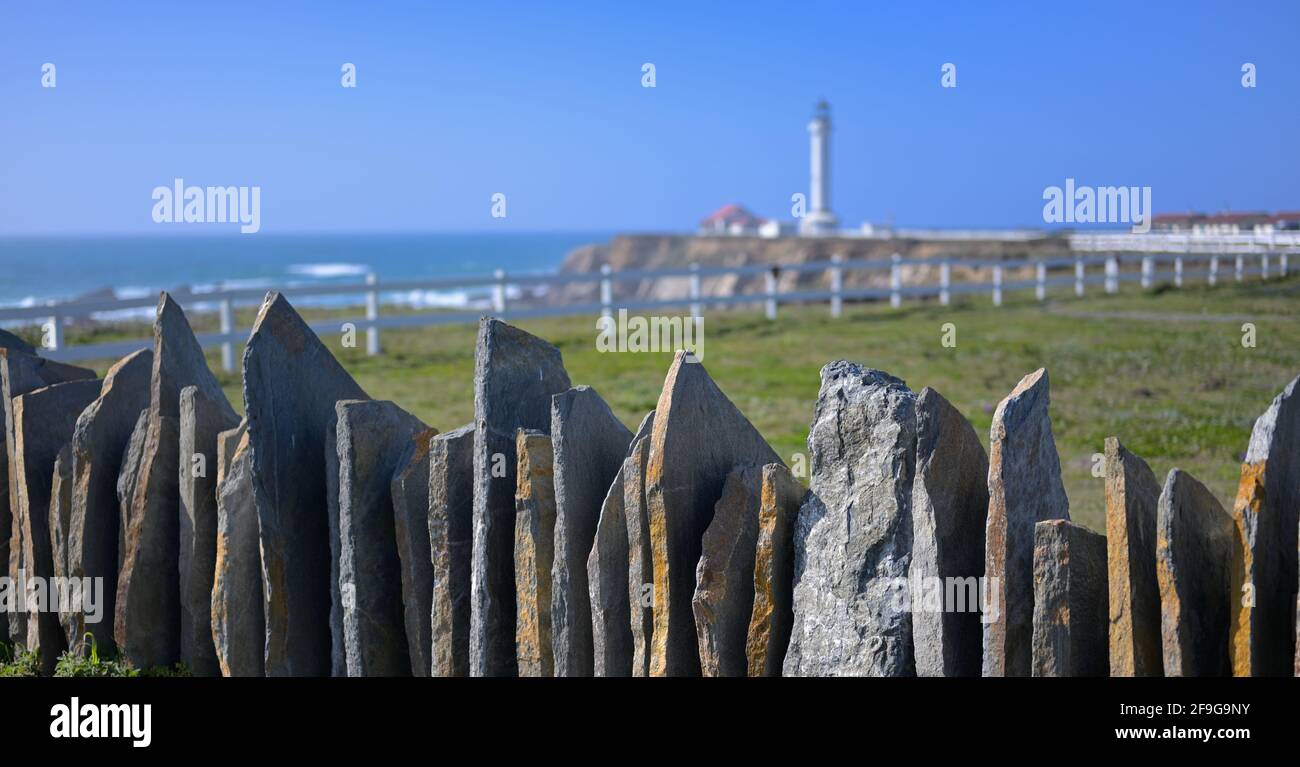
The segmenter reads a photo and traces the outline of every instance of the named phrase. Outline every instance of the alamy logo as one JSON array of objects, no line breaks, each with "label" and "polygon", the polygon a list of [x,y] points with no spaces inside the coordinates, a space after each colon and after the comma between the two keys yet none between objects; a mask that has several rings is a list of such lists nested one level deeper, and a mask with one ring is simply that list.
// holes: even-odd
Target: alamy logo
[{"label": "alamy logo", "polygon": [[49,731],[52,738],[131,738],[133,747],[148,747],[151,743],[151,704],[104,704],[80,703],[78,697],[72,697],[69,704],[55,704],[50,711],[52,718]]},{"label": "alamy logo", "polygon": [[1151,187],[1102,187],[1076,186],[1074,178],[1067,178],[1064,188],[1049,185],[1043,192],[1042,198],[1047,201],[1043,209],[1043,220],[1047,223],[1132,223],[1132,233],[1148,233],[1151,226],[1152,194]]},{"label": "alamy logo", "polygon": [[183,179],[175,178],[172,187],[156,186],[151,194],[155,203],[151,212],[154,223],[240,223],[240,233],[257,233],[260,229],[260,186],[213,186],[207,187],[185,186]]},{"label": "alamy logo", "polygon": [[617,320],[612,316],[601,316],[595,325],[597,330],[596,347],[598,352],[674,352],[678,350],[690,351],[687,362],[701,362],[704,357],[704,317],[697,317],[629,316],[627,309],[619,309]]}]

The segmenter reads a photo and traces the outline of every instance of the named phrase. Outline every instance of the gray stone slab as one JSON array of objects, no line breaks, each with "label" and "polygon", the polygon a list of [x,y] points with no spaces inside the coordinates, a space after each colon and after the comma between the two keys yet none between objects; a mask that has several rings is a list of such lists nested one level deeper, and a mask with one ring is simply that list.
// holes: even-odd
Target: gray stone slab
[{"label": "gray stone slab", "polygon": [[603,502],[622,463],[633,435],[617,418],[594,388],[579,385],[552,398],[551,432],[553,441],[556,512],[551,602],[553,652],[556,676],[592,676],[594,672],[593,632],[587,562],[595,537]]},{"label": "gray stone slab", "polygon": [[1034,524],[1051,519],[1069,519],[1069,503],[1061,480],[1059,460],[1052,435],[1049,408],[1049,375],[1044,368],[1024,377],[995,410],[990,436],[989,507],[986,528],[985,574],[991,599],[990,616],[984,624],[982,675],[987,676],[1030,676],[1031,670]]},{"label": "gray stone slab", "polygon": [[649,511],[645,493],[645,477],[650,449],[649,430],[653,431],[653,410],[643,422],[624,462],[624,499],[628,544],[628,564],[627,583],[632,639],[632,676],[648,677],[653,629],[653,558],[649,526]]},{"label": "gray stone slab", "polygon": [[988,508],[988,458],[973,427],[939,392],[926,387],[917,397],[917,459],[912,494],[913,543],[909,577],[917,592],[911,596],[913,643],[917,676],[979,676],[981,671],[983,631],[979,606],[980,580],[984,574],[985,527]]},{"label": "gray stone slab", "polygon": [[794,625],[783,668],[786,676],[911,676],[914,672],[910,613],[903,609],[912,540],[911,499],[916,453],[916,397],[901,379],[842,360],[826,365],[821,372],[821,387],[808,440],[812,472],[811,493],[800,510],[795,532]]},{"label": "gray stone slab", "polygon": [[218,438],[219,453],[222,458],[218,473],[217,545],[211,606],[213,645],[223,677],[259,677],[265,675],[265,625],[257,505],[253,496],[252,459],[245,423],[235,429],[224,432]]},{"label": "gray stone slab", "polygon": [[1065,520],[1049,520],[1035,524],[1034,578],[1035,596],[1032,635],[1032,672],[1034,676],[1051,677],[1107,676],[1109,671],[1108,650],[1108,623],[1107,544],[1105,537]]},{"label": "gray stone slab", "polygon": [[438,435],[431,440],[429,452],[429,534],[433,568],[433,584],[431,618],[431,675],[438,677],[465,677],[469,675],[469,652],[471,565],[473,541],[474,471],[474,426],[470,424]]},{"label": "gray stone slab", "polygon": [[533,335],[487,316],[480,323],[476,345],[475,384],[474,522],[471,597],[471,673],[475,676],[516,676],[514,551],[516,468],[515,437],[517,429],[550,430],[551,396],[571,387],[558,349]]},{"label": "gray stone slab", "polygon": [[554,488],[553,447],[551,437],[539,431],[520,429],[517,435],[516,514],[514,537],[514,563],[516,619],[515,640],[519,677],[554,677],[551,605],[556,506]]},{"label": "gray stone slab", "polygon": [[266,675],[271,676],[324,676],[331,672],[330,587],[331,556],[324,441],[329,425],[336,421],[335,402],[368,397],[280,293],[270,292],[262,303],[244,354],[244,393],[261,541],[266,629]]},{"label": "gray stone slab", "polygon": [[[48,519],[53,571],[54,577],[61,579],[69,578],[68,553],[69,528],[71,513],[72,481],[72,455],[70,445],[65,445],[59,452],[56,458],[51,483],[50,505]],[[76,636],[69,638],[65,630],[65,637],[70,648],[76,644]],[[65,617],[61,610],[60,623]]]},{"label": "gray stone slab", "polygon": [[417,418],[389,401],[341,401],[336,404],[339,475],[340,589],[343,594],[344,643],[348,676],[410,676],[412,672],[402,599],[401,569],[395,530],[392,479],[409,442],[429,428]]},{"label": "gray stone slab", "polygon": [[1157,506],[1161,488],[1153,472],[1142,459],[1125,448],[1116,437],[1108,437],[1105,442],[1105,483],[1107,558],[1109,573],[1109,659],[1111,677],[1163,676],[1163,662],[1161,653],[1160,598],[1155,559]]},{"label": "gray stone slab", "polygon": [[1231,612],[1230,573],[1235,542],[1232,518],[1208,489],[1188,473],[1173,468],[1167,477],[1158,504],[1156,562],[1161,601],[1163,662],[1165,676],[1225,676],[1231,674],[1228,643]]},{"label": "gray stone slab", "polygon": [[343,623],[344,610],[342,592],[340,587],[341,542],[339,500],[339,482],[340,470],[337,447],[337,421],[327,425],[323,443],[325,452],[324,456],[327,518],[329,534],[330,561],[329,580],[330,607],[329,614],[330,638],[330,675],[336,677],[347,677],[347,667]]},{"label": "gray stone slab", "polygon": [[769,464],[763,467],[758,532],[753,573],[754,600],[746,637],[747,673],[754,677],[777,677],[781,675],[793,624],[794,528],[800,508],[808,496],[808,491],[783,464]]},{"label": "gray stone slab", "polygon": [[[54,574],[49,515],[55,464],[59,454],[71,439],[79,415],[99,394],[100,382],[96,380],[80,380],[51,385],[16,397],[12,400],[14,432],[14,453],[13,476],[16,486],[15,522],[21,554],[13,583],[20,584],[31,578],[50,579]],[[58,657],[66,647],[66,640],[57,612],[40,608],[50,606],[28,603],[25,623],[26,634],[19,643],[28,650],[39,650],[42,671],[52,673]]]},{"label": "gray stone slab", "polygon": [[702,675],[706,677],[742,677],[748,674],[748,661],[745,651],[748,628],[754,605],[754,566],[758,534],[762,486],[762,470],[758,466],[739,467],[728,475],[711,521],[703,536],[701,556],[696,568],[696,586],[692,602]]},{"label": "gray stone slab", "polygon": [[399,459],[391,481],[394,517],[394,529],[400,566],[402,599],[405,629],[410,657],[411,672],[414,676],[427,677],[431,675],[430,654],[433,642],[430,627],[434,578],[429,527],[430,506],[429,501],[429,448],[431,439],[439,433],[436,429],[426,429],[410,440]]},{"label": "gray stone slab", "polygon": [[702,549],[702,541],[727,476],[736,465],[763,465],[781,461],[755,428],[715,384],[701,363],[686,351],[676,353],[658,401],[645,480],[652,548],[654,595],[650,672],[653,676],[695,676],[701,673],[692,603],[695,587],[695,571]]},{"label": "gray stone slab", "polygon": [[1229,644],[1233,673],[1238,676],[1293,676],[1297,669],[1296,638],[1297,591],[1300,586],[1296,544],[1300,536],[1300,395],[1297,377],[1284,388],[1254,424],[1232,513],[1241,543],[1234,560],[1232,574],[1233,612]]},{"label": "gray stone slab", "polygon": [[[117,485],[126,453],[137,424],[147,418],[153,357],[152,350],[140,350],[116,362],[105,375],[100,394],[79,416],[70,445],[72,456],[72,502],[68,539],[68,566],[71,577],[102,579],[103,611],[99,621],[87,623],[82,613],[71,613],[63,618],[65,633],[71,647],[90,632],[99,653],[106,657],[117,653],[113,633],[120,549],[124,550],[125,532],[120,524],[122,501],[117,494]],[[141,426],[137,443],[136,462],[137,468],[147,426]]]},{"label": "gray stone slab", "polygon": [[[113,580],[116,585],[126,558],[126,534],[129,526],[131,509],[149,427],[149,408],[144,408],[138,416],[123,454],[122,462],[115,489],[118,502],[119,514],[117,555],[116,559],[117,567]],[[116,611],[108,617],[108,629],[112,630]],[[114,588],[114,604],[116,599],[116,588]]]}]

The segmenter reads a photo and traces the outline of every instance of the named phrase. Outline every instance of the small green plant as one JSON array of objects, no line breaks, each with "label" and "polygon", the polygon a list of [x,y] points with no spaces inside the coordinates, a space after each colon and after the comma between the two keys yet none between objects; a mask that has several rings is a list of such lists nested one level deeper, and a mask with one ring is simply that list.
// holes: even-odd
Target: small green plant
[{"label": "small green plant", "polygon": [[0,642],[0,677],[40,677],[40,662],[38,653],[32,650],[16,651],[15,646]]},{"label": "small green plant", "polygon": [[87,633],[80,644],[76,647],[63,653],[57,661],[54,676],[59,677],[133,677],[141,674],[130,666],[126,661],[119,658],[101,658],[93,634]]}]

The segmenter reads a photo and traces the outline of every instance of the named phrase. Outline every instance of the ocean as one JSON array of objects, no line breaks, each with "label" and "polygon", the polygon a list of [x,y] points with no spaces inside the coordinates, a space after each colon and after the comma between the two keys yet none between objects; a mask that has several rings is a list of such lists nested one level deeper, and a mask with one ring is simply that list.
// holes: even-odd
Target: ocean
[{"label": "ocean", "polygon": [[[583,245],[608,241],[612,232],[563,232],[555,233],[476,233],[285,235],[46,237],[0,237],[0,307],[29,306],[109,291],[120,298],[136,298],[186,286],[197,292],[219,289],[262,288],[361,282],[369,272],[377,274],[380,280],[410,280],[489,275],[498,268],[515,274],[549,272],[558,268],[569,251]],[[417,307],[471,307],[483,302],[487,289],[479,291],[417,291],[383,298]]]}]

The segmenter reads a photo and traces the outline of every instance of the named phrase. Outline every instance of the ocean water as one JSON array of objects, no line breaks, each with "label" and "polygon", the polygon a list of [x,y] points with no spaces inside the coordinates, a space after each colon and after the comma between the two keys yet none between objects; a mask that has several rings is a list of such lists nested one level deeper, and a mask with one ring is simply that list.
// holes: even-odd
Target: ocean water
[{"label": "ocean water", "polygon": [[[119,298],[135,298],[186,286],[197,292],[219,289],[262,288],[360,282],[372,271],[382,280],[413,280],[488,275],[498,268],[517,274],[550,272],[558,268],[569,251],[582,245],[608,241],[610,232],[566,232],[558,233],[440,233],[416,234],[161,236],[62,237],[0,237],[0,306],[28,306],[110,290]],[[422,291],[385,296],[385,300],[421,307],[476,306],[487,291]]]}]

